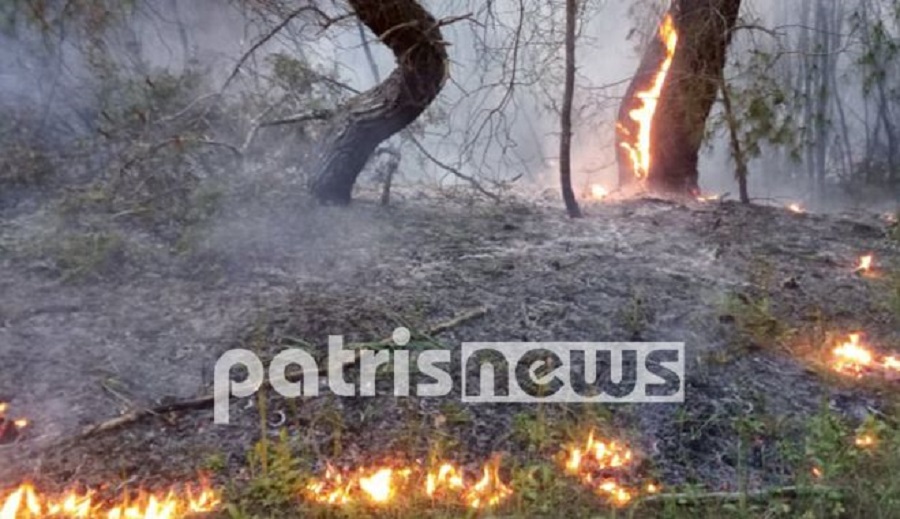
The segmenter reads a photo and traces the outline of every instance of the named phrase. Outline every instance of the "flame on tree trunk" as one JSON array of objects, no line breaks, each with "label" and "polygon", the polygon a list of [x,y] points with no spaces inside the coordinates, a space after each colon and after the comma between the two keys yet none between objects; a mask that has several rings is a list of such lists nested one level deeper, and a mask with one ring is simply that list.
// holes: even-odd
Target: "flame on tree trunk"
[{"label": "flame on tree trunk", "polygon": [[[620,184],[625,185],[645,180],[651,190],[683,194],[699,193],[698,158],[705,131],[706,121],[715,102],[721,82],[732,31],[737,21],[741,0],[673,0],[659,36],[646,52],[619,111],[618,154]],[[664,28],[671,19],[677,43],[671,55],[666,54],[673,47]],[[640,163],[634,160],[634,149],[646,154],[647,171],[641,171]],[[652,116],[642,119],[634,117],[635,111],[652,104]],[[647,104],[646,96],[652,95],[661,71],[665,72],[657,96]],[[648,138],[640,139],[642,129]]]},{"label": "flame on tree trunk", "polygon": [[438,95],[448,74],[448,57],[440,29],[440,23],[415,0],[348,0],[355,14],[396,55],[397,67],[389,77],[376,87],[353,98],[335,113],[324,136],[320,153],[315,162],[309,187],[314,196],[322,202],[342,204],[350,203],[353,186],[360,172],[377,146],[416,120]]}]

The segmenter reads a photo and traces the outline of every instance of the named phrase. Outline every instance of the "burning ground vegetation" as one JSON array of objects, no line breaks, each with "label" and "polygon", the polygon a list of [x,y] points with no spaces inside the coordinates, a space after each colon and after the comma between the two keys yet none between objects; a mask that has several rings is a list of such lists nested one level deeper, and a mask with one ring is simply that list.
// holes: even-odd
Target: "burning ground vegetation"
[{"label": "burning ground vegetation", "polygon": [[[540,199],[517,199],[497,204],[444,194],[398,190],[389,209],[363,199],[349,209],[268,203],[209,224],[190,251],[165,249],[121,222],[102,233],[118,236],[114,261],[80,262],[76,277],[37,246],[53,207],[12,215],[3,222],[2,307],[3,375],[0,379],[0,518],[365,517],[897,517],[900,501],[897,389],[900,385],[900,258],[892,217],[864,214],[818,215],[786,207],[745,206],[708,197],[681,201],[648,198],[586,202],[586,218],[572,221]],[[210,371],[220,353],[240,346],[267,360],[286,347],[302,348],[320,360],[330,334],[343,334],[348,348],[391,349],[398,326],[411,331],[410,352],[458,348],[463,341],[684,341],[687,349],[686,401],[682,404],[463,404],[457,387],[447,398],[393,397],[390,372],[374,398],[342,398],[323,389],[317,398],[286,400],[266,387],[252,398],[232,399],[230,426],[213,425]],[[70,240],[85,228],[55,227],[53,240]]]}]

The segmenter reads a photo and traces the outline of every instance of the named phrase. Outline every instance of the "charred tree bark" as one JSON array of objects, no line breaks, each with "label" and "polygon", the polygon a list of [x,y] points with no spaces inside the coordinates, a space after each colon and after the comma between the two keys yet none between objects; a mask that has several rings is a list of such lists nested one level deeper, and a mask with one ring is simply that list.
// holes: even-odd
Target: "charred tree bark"
[{"label": "charred tree bark", "polygon": [[387,79],[374,88],[355,97],[338,110],[330,122],[313,169],[309,187],[315,198],[326,203],[347,204],[351,201],[352,190],[358,175],[378,145],[406,127],[421,115],[439,93],[447,76],[448,57],[438,21],[433,17],[415,0],[348,0],[356,15],[396,55],[397,67]]},{"label": "charred tree bark", "polygon": [[576,44],[577,0],[566,0],[565,69],[565,84],[561,117],[560,160],[560,177],[562,194],[569,218],[580,218],[582,215],[572,187],[571,178],[571,152],[572,130],[572,116],[576,69],[575,56]]},{"label": "charred tree bark", "polygon": [[[647,174],[649,187],[656,191],[684,194],[696,193],[699,189],[698,158],[705,131],[706,121],[715,102],[722,78],[732,31],[737,21],[741,0],[674,0],[670,9],[678,35],[677,47],[651,123],[650,146],[651,164]],[[645,55],[620,112],[619,123],[628,124],[629,103],[635,103],[634,93],[643,90],[665,59],[665,48],[661,42],[650,47]],[[620,177],[625,175],[621,168],[622,162],[620,155]]]},{"label": "charred tree bark", "polygon": [[650,186],[655,190],[681,194],[692,194],[699,191],[699,175],[697,167],[707,119],[715,102],[719,86],[722,82],[728,47],[741,5],[741,0],[674,0],[672,15],[680,37],[668,78],[661,93],[651,130],[651,155],[653,159],[648,176]]}]

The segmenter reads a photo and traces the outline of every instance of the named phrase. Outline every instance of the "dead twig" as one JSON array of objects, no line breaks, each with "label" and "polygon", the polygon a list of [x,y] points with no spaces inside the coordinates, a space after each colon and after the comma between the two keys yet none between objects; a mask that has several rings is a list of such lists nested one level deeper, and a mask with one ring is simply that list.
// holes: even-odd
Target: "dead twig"
[{"label": "dead twig", "polygon": [[767,501],[774,498],[795,498],[813,495],[819,495],[834,492],[835,488],[819,485],[811,486],[790,486],[741,492],[717,492],[695,493],[672,493],[649,495],[641,498],[636,505],[651,503],[673,503],[687,506],[701,502],[715,501],[720,502],[751,501]]},{"label": "dead twig", "polygon": [[81,440],[91,436],[118,429],[138,421],[146,417],[153,416],[162,415],[174,412],[212,408],[214,401],[214,396],[210,395],[195,399],[179,401],[158,406],[151,408],[136,409],[120,416],[85,428],[73,441]]},{"label": "dead twig", "polygon": [[353,15],[349,13],[336,17],[332,17],[328,15],[316,6],[309,5],[305,5],[296,9],[290,13],[280,22],[268,32],[260,38],[243,54],[222,86],[221,91],[225,91],[232,81],[238,74],[245,63],[257,50],[268,42],[294,19],[306,11],[312,12],[325,20],[324,28],[340,21],[348,18]]},{"label": "dead twig", "polygon": [[467,182],[479,192],[494,201],[499,203],[501,200],[500,196],[484,188],[474,177],[464,174],[458,169],[444,163],[435,157],[409,132],[404,131],[404,136],[409,139],[426,158],[440,168]]},{"label": "dead twig", "polygon": [[[456,327],[469,321],[483,316],[487,314],[488,309],[484,307],[474,309],[464,312],[449,320],[432,326],[423,331],[419,331],[418,335],[434,342],[433,336],[439,334]],[[392,336],[375,342],[365,343],[356,343],[347,345],[347,350],[354,350],[354,363],[358,361],[360,357],[360,351],[367,348],[371,349],[386,348],[395,345]],[[328,371],[328,366],[324,366],[320,368],[320,374],[326,374]]]}]

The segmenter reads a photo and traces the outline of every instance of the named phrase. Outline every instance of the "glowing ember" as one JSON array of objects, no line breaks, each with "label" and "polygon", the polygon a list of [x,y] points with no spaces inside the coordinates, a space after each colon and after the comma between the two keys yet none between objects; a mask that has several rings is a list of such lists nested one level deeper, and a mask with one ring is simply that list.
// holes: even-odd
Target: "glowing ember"
[{"label": "glowing ember", "polygon": [[[607,498],[611,502],[618,506],[624,506],[633,500],[637,492],[629,489],[618,481],[610,476],[609,472],[613,470],[625,470],[630,468],[634,460],[633,452],[626,446],[614,441],[606,442],[597,440],[592,431],[583,444],[571,445],[565,448],[562,457],[564,466],[567,473],[577,478],[584,484],[592,488],[597,494]],[[651,494],[659,491],[658,486],[652,483],[646,486],[646,492]]]},{"label": "glowing ember", "polygon": [[835,348],[834,352],[835,360],[835,369],[840,372],[844,372],[859,375],[867,368],[873,364],[873,354],[865,347],[860,344],[861,334],[851,334],[848,341]]},{"label": "glowing ember", "polygon": [[0,444],[9,443],[16,441],[21,437],[23,430],[29,426],[29,421],[23,418],[11,420],[6,417],[6,413],[9,409],[9,403],[0,401]]},{"label": "glowing ember", "polygon": [[635,176],[640,180],[646,179],[649,173],[651,164],[651,132],[653,117],[657,109],[658,101],[673,61],[678,41],[678,34],[671,14],[667,14],[659,29],[659,39],[666,47],[666,56],[649,88],[636,94],[637,99],[641,102],[639,108],[629,111],[629,117],[637,124],[637,135],[632,135],[623,125],[618,126],[620,133],[625,140],[621,145],[628,153]]},{"label": "glowing ember", "polygon": [[696,198],[698,202],[713,202],[720,201],[723,195],[719,194],[715,194],[707,195],[699,194]]},{"label": "glowing ember", "polygon": [[794,213],[799,214],[804,214],[807,212],[803,205],[799,203],[792,203],[787,206],[788,210]]},{"label": "glowing ember", "polygon": [[871,272],[873,268],[874,256],[872,255],[865,255],[860,258],[858,266],[856,269],[856,272],[866,274]]},{"label": "glowing ember", "polygon": [[420,495],[418,490],[424,490],[424,495],[432,499],[443,499],[460,503],[472,508],[483,508],[496,506],[512,495],[513,490],[504,484],[499,475],[499,457],[484,466],[482,478],[476,482],[466,482],[461,470],[449,463],[439,464],[437,469],[423,472],[416,468],[397,468],[393,467],[361,468],[348,472],[342,472],[329,465],[323,478],[315,480],[307,485],[306,490],[310,499],[321,504],[342,505],[357,503],[380,505],[390,503],[399,497]]},{"label": "glowing ember", "polygon": [[590,188],[590,195],[592,199],[597,201],[601,201],[605,199],[609,196],[609,190],[603,186],[599,184],[593,184]]},{"label": "glowing ember", "polygon": [[211,512],[215,510],[220,503],[219,495],[204,483],[197,489],[187,488],[180,494],[174,489],[159,495],[142,492],[135,498],[123,497],[119,503],[107,504],[96,500],[92,492],[82,493],[70,492],[58,497],[43,496],[30,484],[24,484],[7,496],[0,498],[0,519],[25,519],[53,517],[63,519],[174,519],[193,514]]},{"label": "glowing ember", "polygon": [[876,442],[875,437],[870,434],[864,434],[859,436],[855,439],[855,443],[857,447],[863,448],[867,448],[875,446]]},{"label": "glowing ember", "polygon": [[890,356],[883,357],[875,352],[872,348],[862,342],[862,333],[849,334],[848,340],[841,344],[833,350],[833,369],[838,372],[851,375],[860,378],[869,373],[880,373],[884,375],[900,374],[900,362],[896,357]]},{"label": "glowing ember", "polygon": [[817,479],[818,479],[822,478],[823,474],[822,470],[818,467],[813,467],[811,471],[812,475]]},{"label": "glowing ember", "polygon": [[888,370],[896,371],[900,372],[900,359],[892,356],[885,358],[884,365]]}]

